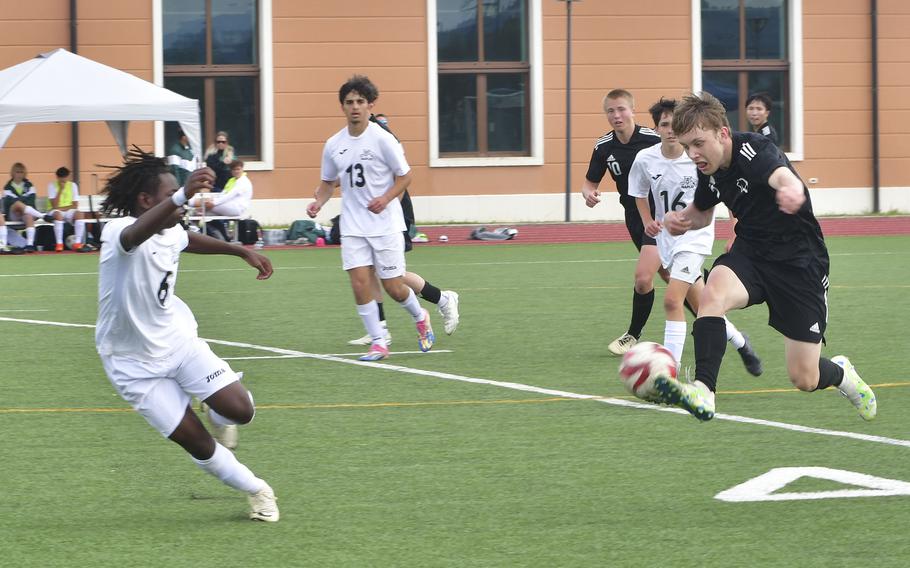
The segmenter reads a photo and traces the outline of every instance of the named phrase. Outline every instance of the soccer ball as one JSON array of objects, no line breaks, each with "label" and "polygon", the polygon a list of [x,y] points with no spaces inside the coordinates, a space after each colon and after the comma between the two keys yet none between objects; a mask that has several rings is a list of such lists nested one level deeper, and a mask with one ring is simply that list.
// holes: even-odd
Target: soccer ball
[{"label": "soccer ball", "polygon": [[677,363],[672,353],[665,346],[652,342],[642,342],[637,344],[624,354],[619,369],[619,375],[626,389],[632,394],[641,399],[649,400],[654,393],[654,380],[659,376],[677,378]]}]

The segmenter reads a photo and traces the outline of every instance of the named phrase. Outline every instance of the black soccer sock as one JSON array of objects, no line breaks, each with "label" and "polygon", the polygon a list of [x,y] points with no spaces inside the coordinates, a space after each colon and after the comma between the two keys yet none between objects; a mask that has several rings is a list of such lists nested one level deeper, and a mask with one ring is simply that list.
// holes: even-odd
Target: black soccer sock
[{"label": "black soccer sock", "polygon": [[726,323],[723,317],[713,317],[702,317],[695,320],[692,333],[694,341],[696,367],[695,372],[695,379],[705,384],[712,392],[716,392],[716,386],[719,370],[725,351],[727,342],[726,335]]},{"label": "black soccer sock", "polygon": [[423,287],[420,292],[420,296],[424,299],[434,304],[438,304],[440,300],[441,296],[441,290],[425,280],[425,283]]},{"label": "black soccer sock", "polygon": [[685,308],[687,308],[690,313],[697,318],[697,311],[693,309],[693,308],[690,304],[687,299],[684,299],[684,304]]},{"label": "black soccer sock", "polygon": [[653,289],[645,294],[639,294],[637,291],[633,293],[632,314],[630,325],[628,329],[628,333],[637,339],[641,337],[643,328],[647,322],[651,312],[654,301],[655,294]]},{"label": "black soccer sock", "polygon": [[815,390],[822,390],[832,386],[839,386],[843,380],[844,374],[844,369],[827,358],[821,357],[819,360],[819,379],[818,384]]},{"label": "black soccer sock", "polygon": [[386,320],[384,312],[383,303],[384,302],[377,302],[378,311],[379,317],[380,322],[385,322]]}]

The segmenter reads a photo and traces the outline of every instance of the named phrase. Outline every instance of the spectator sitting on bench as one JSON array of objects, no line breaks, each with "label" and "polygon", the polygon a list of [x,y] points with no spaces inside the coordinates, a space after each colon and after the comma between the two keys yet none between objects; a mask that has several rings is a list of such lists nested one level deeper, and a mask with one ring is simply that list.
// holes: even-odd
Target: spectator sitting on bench
[{"label": "spectator sitting on bench", "polygon": [[[205,198],[204,203],[205,216],[243,217],[250,208],[253,195],[253,185],[244,170],[244,163],[239,160],[233,160],[230,165],[232,177],[226,183],[222,192],[213,198]],[[229,240],[224,222],[220,219],[206,223],[207,232],[217,231],[224,240]],[[196,196],[190,203],[198,215],[203,204],[203,200]]]},{"label": "spectator sitting on bench", "polygon": [[73,250],[80,252],[90,252],[96,250],[94,246],[89,243],[83,244],[85,233],[85,219],[91,218],[89,214],[78,210],[79,196],[78,185],[69,179],[71,171],[65,167],[60,167],[55,172],[56,180],[49,183],[47,190],[47,194],[50,210],[46,216],[54,219],[55,249],[58,253],[63,250],[63,221],[74,226],[74,239]]},{"label": "spectator sitting on bench", "polygon": [[[14,248],[8,245],[7,236],[7,229],[4,215],[0,211],[0,254],[11,254],[14,252]],[[16,250],[21,251],[21,248]]]},{"label": "spectator sitting on bench", "polygon": [[33,184],[28,180],[26,167],[21,162],[17,162],[12,165],[10,174],[11,178],[4,187],[2,205],[3,213],[10,222],[24,222],[26,229],[26,252],[35,252],[35,228],[34,224],[36,219],[41,219],[45,216],[35,208],[36,200],[36,194]]}]

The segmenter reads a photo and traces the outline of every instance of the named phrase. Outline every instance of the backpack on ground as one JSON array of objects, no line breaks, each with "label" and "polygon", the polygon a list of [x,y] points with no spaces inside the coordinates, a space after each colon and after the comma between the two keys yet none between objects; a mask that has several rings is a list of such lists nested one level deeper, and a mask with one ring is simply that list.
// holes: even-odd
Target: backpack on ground
[{"label": "backpack on ground", "polygon": [[258,240],[261,229],[259,224],[256,220],[250,219],[245,219],[238,221],[238,240],[245,245],[255,244]]}]

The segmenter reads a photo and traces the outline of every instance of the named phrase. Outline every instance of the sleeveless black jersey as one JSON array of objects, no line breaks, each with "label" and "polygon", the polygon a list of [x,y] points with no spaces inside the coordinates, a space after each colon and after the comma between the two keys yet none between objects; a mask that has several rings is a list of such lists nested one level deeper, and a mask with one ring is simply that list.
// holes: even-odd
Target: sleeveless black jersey
[{"label": "sleeveless black jersey", "polygon": [[699,172],[694,204],[700,210],[707,210],[722,201],[738,219],[735,229],[737,237],[733,250],[761,260],[804,265],[813,258],[820,258],[827,262],[828,256],[821,229],[813,213],[809,192],[803,183],[805,201],[796,214],[787,214],[780,210],[776,198],[776,191],[768,183],[771,174],[780,167],[787,167],[799,178],[785,154],[768,138],[756,133],[732,132],[732,158],[729,168],[720,169],[711,176]]},{"label": "sleeveless black jersey", "polygon": [[615,183],[620,196],[620,203],[625,207],[635,209],[635,198],[628,195],[628,175],[637,153],[641,150],[652,146],[660,142],[660,137],[655,131],[637,124],[628,144],[621,143],[613,130],[599,139],[595,144],[587,172],[586,179],[598,185],[608,171]]}]

